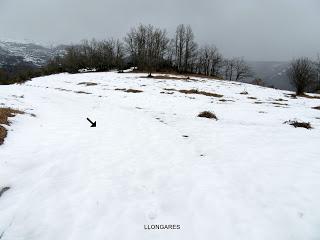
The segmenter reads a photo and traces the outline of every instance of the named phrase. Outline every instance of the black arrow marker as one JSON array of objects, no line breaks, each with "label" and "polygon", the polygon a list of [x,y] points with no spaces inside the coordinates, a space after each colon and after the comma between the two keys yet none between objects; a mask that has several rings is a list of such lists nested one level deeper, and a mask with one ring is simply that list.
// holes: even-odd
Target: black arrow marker
[{"label": "black arrow marker", "polygon": [[91,123],[91,127],[96,127],[96,122],[97,121],[93,122],[88,118],[86,119]]}]

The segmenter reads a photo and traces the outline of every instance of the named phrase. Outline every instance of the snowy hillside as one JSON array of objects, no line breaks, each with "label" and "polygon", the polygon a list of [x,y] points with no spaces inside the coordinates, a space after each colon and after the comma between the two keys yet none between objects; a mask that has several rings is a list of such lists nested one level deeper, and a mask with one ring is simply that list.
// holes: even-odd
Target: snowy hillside
[{"label": "snowy hillside", "polygon": [[[0,86],[0,105],[27,112],[13,118],[4,144],[0,146],[0,190],[7,188],[0,196],[0,240],[26,239],[31,240],[84,239],[138,239],[173,239],[266,240],[319,239],[320,235],[320,147],[320,111],[312,108],[320,105],[320,99],[302,98],[292,99],[288,92],[254,86],[241,83],[193,78],[189,80],[166,76],[149,79],[142,74],[124,73],[88,73],[75,75],[61,74],[38,78],[21,85]],[[311,123],[313,129],[296,128],[283,122],[294,119]],[[213,111],[219,120],[197,117],[201,111]],[[155,225],[179,225],[179,229],[151,230]],[[92,129],[86,118],[97,122],[97,127]],[[190,94],[191,89],[198,89],[198,94]]]},{"label": "snowy hillside", "polygon": [[57,55],[63,54],[64,50],[63,46],[59,46],[52,48],[48,48],[34,43],[22,42],[4,40],[0,40],[0,66],[3,65],[11,64],[12,61],[6,61],[7,58],[22,58],[24,62],[32,63],[36,66],[41,66],[45,64],[47,60]]}]

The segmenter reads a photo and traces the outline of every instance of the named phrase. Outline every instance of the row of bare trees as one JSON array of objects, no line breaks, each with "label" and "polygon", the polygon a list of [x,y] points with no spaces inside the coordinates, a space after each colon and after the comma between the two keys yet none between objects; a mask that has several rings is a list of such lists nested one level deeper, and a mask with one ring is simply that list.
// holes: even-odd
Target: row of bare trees
[{"label": "row of bare trees", "polygon": [[140,25],[133,28],[126,34],[124,41],[111,39],[104,41],[84,41],[80,44],[67,47],[65,56],[54,58],[47,67],[53,71],[61,71],[76,72],[82,68],[94,68],[100,71],[115,69],[122,69],[129,66],[134,66],[139,68],[140,70],[149,72],[150,77],[152,72],[159,71],[173,71],[181,73],[192,73],[228,79],[229,80],[242,80],[250,75],[250,69],[244,60],[240,58],[225,59],[216,47],[212,45],[199,46],[195,41],[195,36],[191,27],[187,25],[182,24],[178,26],[173,37],[169,37],[167,31],[150,25]]},{"label": "row of bare trees", "polygon": [[80,69],[86,68],[95,69],[99,69],[100,71],[104,71],[109,70],[115,68],[122,68],[124,64],[125,51],[123,42],[113,39],[108,39],[110,40],[98,41],[94,40],[90,41],[85,40],[80,44],[68,46],[66,49],[66,53],[62,56],[58,56],[51,60],[48,64],[46,68],[49,72],[56,72],[65,71],[75,73]]}]

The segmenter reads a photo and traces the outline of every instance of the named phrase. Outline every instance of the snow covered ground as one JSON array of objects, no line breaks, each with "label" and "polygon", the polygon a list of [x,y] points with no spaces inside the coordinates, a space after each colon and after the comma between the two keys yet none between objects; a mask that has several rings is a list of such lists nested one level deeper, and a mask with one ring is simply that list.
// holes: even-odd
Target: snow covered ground
[{"label": "snow covered ground", "polygon": [[[292,98],[286,96],[287,92],[238,83],[215,80],[198,79],[194,80],[154,79],[142,78],[143,74],[87,73],[74,75],[62,74],[34,79],[22,85],[0,86],[0,104],[30,113],[16,116],[12,121],[5,143],[0,148],[0,188],[11,187],[0,198],[0,240],[114,239],[132,239],[212,239],[249,240],[320,239],[320,111],[311,108],[320,105],[320,99]],[[224,95],[220,98],[193,94],[186,94],[163,88],[179,90],[197,89]],[[314,129],[295,128],[282,122],[295,119],[310,122]],[[196,117],[199,113],[206,110],[215,112],[218,121]],[[145,230],[159,224],[166,225],[180,225],[180,229]],[[118,89],[140,89],[142,93],[131,93]],[[87,118],[97,122],[97,128],[91,128]],[[89,87],[82,82],[97,83]],[[248,96],[239,93],[248,91]]]}]

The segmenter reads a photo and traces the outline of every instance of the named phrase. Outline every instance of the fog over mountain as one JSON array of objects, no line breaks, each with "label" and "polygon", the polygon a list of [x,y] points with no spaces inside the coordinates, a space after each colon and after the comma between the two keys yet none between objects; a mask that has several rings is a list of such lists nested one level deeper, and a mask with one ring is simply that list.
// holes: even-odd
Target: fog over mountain
[{"label": "fog over mountain", "polygon": [[172,1],[168,0],[157,1],[149,0],[112,0],[108,1],[100,0],[83,1],[69,0],[57,0],[53,1],[47,0],[0,0],[0,37],[19,39],[30,39],[43,43],[64,43],[77,42],[85,38],[93,38],[101,39],[111,37],[122,38],[131,27],[140,23],[151,24],[165,28],[172,34],[179,23],[191,24],[196,36],[196,40],[200,43],[214,43],[226,57],[243,56],[248,60],[259,61],[287,61],[294,57],[301,56],[315,57],[319,51],[320,33],[318,25],[320,21],[320,2],[316,0],[271,0],[267,1],[261,0],[201,0],[197,1],[185,0]]}]

